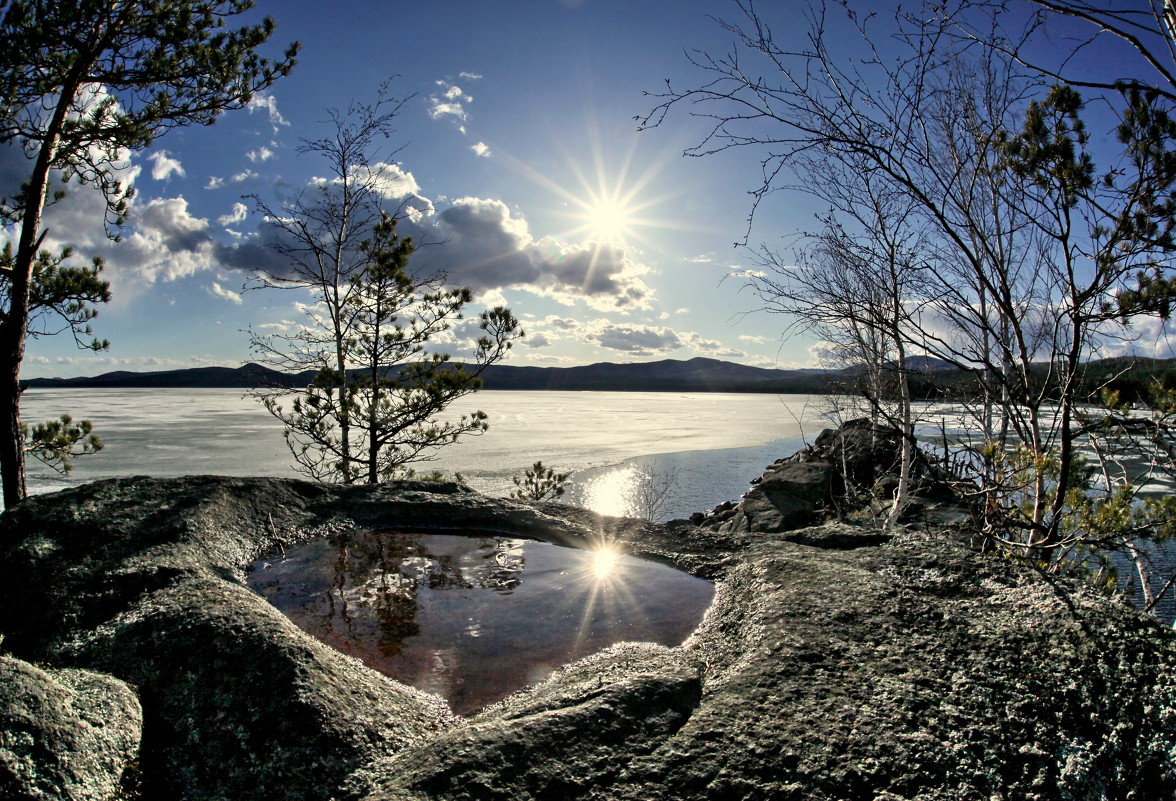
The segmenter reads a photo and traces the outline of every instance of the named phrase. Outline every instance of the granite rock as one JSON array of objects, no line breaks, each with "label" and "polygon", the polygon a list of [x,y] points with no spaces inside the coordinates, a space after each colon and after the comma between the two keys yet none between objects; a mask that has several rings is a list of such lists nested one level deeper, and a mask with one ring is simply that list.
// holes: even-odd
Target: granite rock
[{"label": "granite rock", "polygon": [[[606,517],[560,505],[491,499],[453,484],[400,483],[378,487],[332,487],[292,480],[189,477],[109,480],[30,500],[0,518],[0,631],[14,656],[60,667],[104,672],[138,688],[144,719],[140,764],[145,798],[232,799],[745,799],[989,801],[993,799],[1169,799],[1176,796],[1176,651],[1171,630],[1088,587],[971,550],[949,515],[879,538],[872,528],[829,521],[788,531],[730,530]],[[451,714],[440,700],[385,678],[305,635],[243,584],[243,569],[259,556],[335,531],[375,526],[450,532],[484,531],[581,546],[600,540],[716,581],[716,600],[693,636],[678,649],[625,643],[562,669],[544,681],[468,718]]]},{"label": "granite rock", "polygon": [[125,786],[134,784],[133,765],[137,757],[142,726],[141,708],[133,690],[123,682],[106,675],[76,669],[46,670],[10,656],[0,656],[0,798],[36,801],[105,801],[116,798]]}]

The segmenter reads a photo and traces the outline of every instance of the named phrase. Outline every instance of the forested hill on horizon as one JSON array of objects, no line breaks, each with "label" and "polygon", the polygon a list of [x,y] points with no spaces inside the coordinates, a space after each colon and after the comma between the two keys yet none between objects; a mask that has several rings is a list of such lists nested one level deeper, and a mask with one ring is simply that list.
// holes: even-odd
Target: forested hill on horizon
[{"label": "forested hill on horizon", "polygon": [[[486,368],[482,374],[486,390],[640,391],[653,392],[713,392],[803,394],[846,391],[858,371],[811,368],[777,369],[757,367],[701,357],[683,361],[670,359],[638,363],[600,363],[571,367],[516,366],[497,364]],[[287,375],[251,363],[240,367],[207,367],[145,372],[115,371],[91,377],[27,379],[21,385],[33,388],[205,388],[304,387],[315,377],[312,371]],[[1157,384],[1176,390],[1176,360],[1139,357],[1115,357],[1086,363],[1091,389],[1106,382],[1109,388],[1118,390],[1123,401],[1143,400],[1145,385]],[[914,357],[911,389],[916,399],[962,399],[974,395],[974,377],[942,361],[928,357]],[[1035,371],[1043,380],[1049,374],[1046,364]]]},{"label": "forested hill on horizon", "polygon": [[[601,363],[571,367],[548,367],[493,365],[483,371],[484,390],[636,391],[813,393],[825,391],[832,372],[813,368],[787,370],[756,367],[706,358],[668,360],[640,363]],[[91,377],[27,379],[23,386],[39,388],[250,388],[261,386],[306,387],[315,373],[283,374],[252,363],[237,368],[207,367],[147,372],[116,371]]]}]

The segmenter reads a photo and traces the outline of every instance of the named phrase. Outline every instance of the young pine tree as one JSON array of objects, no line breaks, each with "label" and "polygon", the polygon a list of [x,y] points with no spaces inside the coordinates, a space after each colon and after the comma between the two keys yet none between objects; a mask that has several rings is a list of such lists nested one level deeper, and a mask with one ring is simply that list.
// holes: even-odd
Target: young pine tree
[{"label": "young pine tree", "polygon": [[[474,357],[465,364],[454,364],[447,353],[427,352],[426,345],[453,326],[472,297],[468,288],[446,288],[440,278],[422,279],[407,271],[414,245],[411,239],[396,234],[396,219],[385,213],[359,248],[365,265],[352,275],[345,310],[349,335],[341,345],[345,370],[338,369],[326,353],[315,381],[294,399],[290,413],[284,411],[278,395],[263,396],[263,404],[286,425],[286,440],[302,470],[314,478],[349,483],[379,483],[405,475],[407,464],[434,459],[436,450],[466,435],[487,431],[486,415],[479,410],[444,421],[440,416],[451,403],[481,388],[481,371],[502,359],[522,332],[510,310],[500,307],[481,313]],[[346,442],[339,432],[344,423],[348,429]]]}]

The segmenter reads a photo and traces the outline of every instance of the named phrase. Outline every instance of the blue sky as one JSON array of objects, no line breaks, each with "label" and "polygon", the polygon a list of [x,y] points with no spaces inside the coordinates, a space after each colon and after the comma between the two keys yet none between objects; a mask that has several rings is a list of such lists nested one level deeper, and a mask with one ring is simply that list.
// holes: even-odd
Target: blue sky
[{"label": "blue sky", "polygon": [[[725,49],[731,39],[708,16],[737,10],[726,0],[594,0],[442,1],[425,4],[321,3],[260,1],[255,10],[279,22],[269,53],[276,56],[291,39],[303,41],[298,66],[245,110],[228,113],[213,127],[173,130],[131,160],[137,193],[121,244],[106,242],[97,217],[97,199],[81,188],[47,214],[51,242],[74,244],[81,255],[103,254],[115,297],[95,322],[95,334],[111,341],[110,351],[87,355],[63,335],[30,340],[24,377],[240,364],[250,359],[246,327],[274,330],[301,322],[304,298],[285,291],[244,291],[248,265],[225,255],[256,237],[261,219],[242,196],[253,192],[267,199],[324,173],[324,164],[295,152],[300,140],[325,135],[324,109],[373,100],[381,83],[391,78],[392,95],[415,95],[397,119],[389,148],[403,173],[403,186],[445,232],[449,257],[441,257],[454,280],[477,290],[472,312],[505,300],[529,334],[510,356],[510,364],[560,365],[706,356],[771,367],[809,364],[808,342],[779,340],[783,320],[753,313],[757,302],[730,273],[751,263],[732,243],[743,237],[759,164],[746,157],[683,158],[702,130],[684,115],[657,129],[638,133],[634,117],[651,109],[665,79],[697,80],[683,52],[691,48]],[[767,240],[806,225],[805,199],[779,196],[757,222],[755,236]],[[612,233],[613,239],[592,282],[575,268],[592,242]],[[509,269],[512,248],[527,268]],[[606,198],[620,199],[619,211],[608,212]]]},{"label": "blue sky", "polygon": [[[95,322],[95,334],[112,341],[109,352],[79,352],[67,335],[30,340],[23,377],[91,375],[114,370],[157,370],[210,365],[238,366],[250,359],[246,329],[277,332],[304,323],[307,297],[279,290],[244,291],[262,219],[243,196],[253,193],[269,201],[307,186],[327,166],[296,151],[301,139],[326,136],[325,109],[372,101],[385,80],[394,96],[415,96],[399,115],[386,152],[372,155],[395,162],[400,177],[388,201],[421,209],[432,239],[446,240],[417,254],[477,293],[468,314],[505,302],[522,321],[528,336],[514,349],[509,363],[553,366],[705,356],[770,367],[813,366],[812,339],[787,331],[788,320],[757,311],[758,302],[737,273],[754,268],[754,257],[735,242],[781,246],[803,229],[814,230],[814,202],[802,191],[780,191],[765,199],[748,234],[749,193],[761,180],[759,153],[744,150],[691,159],[681,153],[702,139],[707,125],[680,108],[659,128],[638,132],[635,117],[651,111],[667,78],[682,87],[697,85],[706,77],[688,62],[687,51],[729,52],[733,38],[710,17],[739,18],[734,0],[443,0],[416,4],[340,1],[329,7],[303,0],[260,0],[250,17],[273,16],[279,27],[265,53],[277,57],[292,39],[303,42],[299,64],[245,110],[226,113],[215,126],[172,130],[145,151],[133,154],[127,172],[137,190],[121,244],[110,243],[102,233],[100,199],[82,187],[47,212],[48,243],[73,245],[81,256],[103,255],[114,296]],[[781,36],[805,34],[801,2],[762,2],[760,6]],[[1110,138],[1110,123],[1095,134]]]}]

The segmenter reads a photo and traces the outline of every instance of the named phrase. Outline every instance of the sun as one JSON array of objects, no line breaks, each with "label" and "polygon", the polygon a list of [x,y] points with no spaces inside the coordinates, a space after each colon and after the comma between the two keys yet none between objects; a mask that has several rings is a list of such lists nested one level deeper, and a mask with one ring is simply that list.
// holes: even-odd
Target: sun
[{"label": "sun", "polygon": [[612,579],[614,572],[617,568],[620,555],[616,550],[608,547],[603,547],[591,552],[592,558],[591,571],[596,581],[606,581]]},{"label": "sun", "polygon": [[583,219],[582,229],[590,240],[603,244],[622,244],[633,235],[633,210],[623,198],[606,196],[591,198],[582,204],[582,210],[576,215]]},{"label": "sun", "polygon": [[655,212],[678,196],[678,192],[662,193],[653,191],[670,157],[670,150],[638,163],[635,141],[625,153],[615,153],[609,159],[598,136],[592,136],[590,144],[578,151],[567,153],[563,165],[554,171],[562,174],[558,181],[550,172],[541,172],[519,158],[510,158],[513,166],[535,183],[551,191],[558,201],[550,213],[566,220],[569,225],[555,235],[559,240],[594,248],[627,250],[654,242],[657,232],[666,229],[679,229],[683,224],[660,217]]}]

